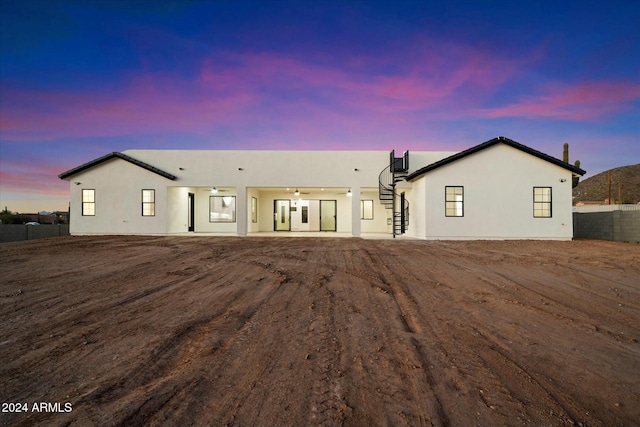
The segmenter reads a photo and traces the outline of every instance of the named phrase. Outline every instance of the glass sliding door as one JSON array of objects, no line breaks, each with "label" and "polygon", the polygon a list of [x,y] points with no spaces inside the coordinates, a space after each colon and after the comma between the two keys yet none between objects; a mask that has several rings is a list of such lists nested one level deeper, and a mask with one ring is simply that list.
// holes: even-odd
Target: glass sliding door
[{"label": "glass sliding door", "polygon": [[337,200],[320,200],[320,231],[337,231],[337,222],[336,218],[337,212]]},{"label": "glass sliding door", "polygon": [[290,221],[291,201],[289,200],[274,200],[274,231],[290,231],[291,227]]}]

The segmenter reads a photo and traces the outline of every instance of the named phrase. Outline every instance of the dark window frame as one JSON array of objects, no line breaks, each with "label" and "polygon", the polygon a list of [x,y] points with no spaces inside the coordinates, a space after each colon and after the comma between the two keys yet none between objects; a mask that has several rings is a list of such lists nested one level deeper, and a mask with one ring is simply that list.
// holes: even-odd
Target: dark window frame
[{"label": "dark window frame", "polygon": [[[445,186],[445,217],[456,218],[464,217],[465,212],[464,205],[464,186],[456,185],[451,186]],[[455,189],[460,188],[462,192],[461,194],[462,198],[460,201],[456,200],[448,200],[448,191],[449,187]],[[451,205],[456,212],[458,211],[457,207],[459,203],[461,215],[454,214],[449,216],[448,211]],[[456,195],[454,191],[454,196]]]},{"label": "dark window frame", "polygon": [[[81,193],[82,215],[83,216],[96,216],[96,190],[94,189],[82,189]],[[85,202],[85,191],[91,191],[93,195],[93,201],[91,202]],[[93,213],[91,214],[85,213],[85,206],[89,206],[87,205],[92,205],[93,207]]]},{"label": "dark window frame", "polygon": [[[218,195],[210,195],[209,198],[209,223],[236,223],[237,219],[237,200],[235,195],[224,196]],[[216,199],[214,198],[218,198],[222,199],[223,203],[225,198],[232,198],[233,200],[232,205],[233,203],[233,218],[230,220],[211,220],[212,207],[211,202],[212,204],[212,199]]]},{"label": "dark window frame", "polygon": [[[155,189],[142,189],[141,192],[141,202],[142,209],[141,213],[143,217],[154,217],[155,215]],[[149,202],[145,202],[145,191],[151,191],[153,201]],[[152,214],[145,214],[145,206],[151,206],[151,210]]]},{"label": "dark window frame", "polygon": [[[553,203],[552,187],[548,186],[533,186],[533,218],[552,218],[553,216],[552,201]],[[548,201],[536,199],[536,189],[549,189],[549,199]],[[544,214],[547,210],[539,207],[548,205],[548,216]],[[537,212],[544,213],[541,215],[537,214]]]},{"label": "dark window frame", "polygon": [[257,198],[253,197],[252,196],[251,205],[251,211],[252,223],[257,223],[258,221],[258,202]]},{"label": "dark window frame", "polygon": [[[373,199],[364,199],[362,200],[361,201],[361,215],[360,219],[363,220],[374,220],[374,211],[375,205]],[[364,206],[364,202],[371,202],[371,216],[370,218],[366,218],[364,213],[365,211]]]}]

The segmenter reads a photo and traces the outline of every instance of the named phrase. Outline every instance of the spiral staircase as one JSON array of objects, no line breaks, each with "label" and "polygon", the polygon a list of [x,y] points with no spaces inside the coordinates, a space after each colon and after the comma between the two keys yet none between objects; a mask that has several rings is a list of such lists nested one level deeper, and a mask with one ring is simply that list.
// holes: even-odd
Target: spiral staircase
[{"label": "spiral staircase", "polygon": [[390,162],[389,166],[382,170],[379,176],[379,199],[384,206],[392,211],[392,224],[393,236],[404,234],[408,228],[409,222],[409,203],[405,198],[403,192],[399,194],[396,190],[396,184],[401,181],[405,180],[408,174],[409,164],[409,152],[405,151],[402,157],[395,158],[395,152],[392,150],[390,154]]}]

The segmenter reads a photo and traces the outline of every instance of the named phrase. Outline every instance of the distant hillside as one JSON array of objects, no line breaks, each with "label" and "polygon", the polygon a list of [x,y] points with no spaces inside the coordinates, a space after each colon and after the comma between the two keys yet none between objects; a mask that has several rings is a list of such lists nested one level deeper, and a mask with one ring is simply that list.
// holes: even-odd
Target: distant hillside
[{"label": "distant hillside", "polygon": [[[611,187],[612,203],[636,203],[640,202],[640,164],[635,164],[611,169]],[[604,203],[608,197],[608,180],[607,171],[606,171],[579,182],[578,186],[573,189],[574,204],[580,201],[598,201]]]}]

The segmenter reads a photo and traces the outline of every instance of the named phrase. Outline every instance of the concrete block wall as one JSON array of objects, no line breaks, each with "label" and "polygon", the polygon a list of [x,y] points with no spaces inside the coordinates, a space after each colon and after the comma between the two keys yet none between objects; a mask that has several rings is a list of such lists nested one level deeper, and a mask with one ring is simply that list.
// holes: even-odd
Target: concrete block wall
[{"label": "concrete block wall", "polygon": [[574,238],[594,239],[624,242],[640,243],[640,211],[625,211],[618,210],[609,212],[573,213],[574,234]]},{"label": "concrete block wall", "polygon": [[2,224],[0,227],[0,243],[28,240],[69,235],[69,224],[50,225],[30,226],[18,224]]},{"label": "concrete block wall", "polygon": [[640,243],[640,211],[617,211],[619,218],[618,222],[619,226],[619,235],[614,237],[618,241],[623,241],[627,242]]}]

